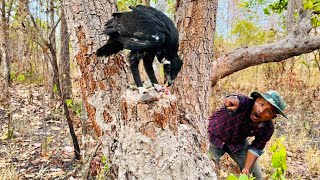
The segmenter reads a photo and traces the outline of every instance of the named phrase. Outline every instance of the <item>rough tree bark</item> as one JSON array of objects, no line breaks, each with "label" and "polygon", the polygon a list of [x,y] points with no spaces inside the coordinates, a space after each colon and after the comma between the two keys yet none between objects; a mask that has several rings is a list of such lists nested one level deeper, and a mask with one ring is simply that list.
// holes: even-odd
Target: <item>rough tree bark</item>
[{"label": "rough tree bark", "polygon": [[[182,79],[181,88],[187,88],[186,93],[180,93],[181,97],[196,92],[201,97],[197,99],[196,104],[188,103],[182,107],[182,114],[177,103],[181,100],[172,95],[159,97],[158,101],[147,103],[141,103],[136,99],[138,91],[127,90],[129,70],[128,65],[120,53],[109,58],[97,58],[93,52],[107,40],[101,33],[103,29],[103,24],[111,17],[111,13],[116,11],[115,2],[99,0],[93,2],[88,0],[80,2],[74,1],[64,1],[64,8],[71,36],[71,41],[76,55],[76,59],[81,72],[81,84],[83,100],[88,112],[88,116],[93,123],[95,129],[102,137],[104,152],[109,160],[112,178],[121,179],[216,179],[212,164],[207,155],[206,132],[206,118],[208,110],[208,105],[202,105],[209,96],[210,78],[211,69],[205,69],[209,66],[202,65],[194,70],[207,72],[209,74],[196,76],[202,81],[196,85],[196,89],[189,88],[188,79]],[[193,36],[198,45],[192,47],[196,49],[203,45],[199,54],[201,62],[194,64],[191,60],[186,62],[187,67],[189,63],[197,66],[211,59],[213,55],[209,51],[212,47],[213,22],[208,22],[213,19],[206,20],[211,10],[215,10],[214,3],[203,1],[197,3],[188,2],[180,5],[184,8],[181,13],[185,10],[186,6],[193,5],[190,12],[197,14],[191,23],[199,21],[202,35],[212,33],[202,40],[198,35]],[[189,12],[187,19],[181,14],[180,22],[186,25],[191,16]],[[185,34],[189,35],[195,33],[195,27]],[[186,38],[184,48],[191,43]],[[205,31],[206,26],[212,28]],[[197,58],[195,53],[191,58]],[[200,8],[205,8],[204,12]],[[203,82],[207,83],[201,86]]]},{"label": "rough tree bark", "polygon": [[[11,64],[9,53],[9,30],[9,16],[7,17],[6,5],[6,1],[4,0],[2,0],[1,3],[1,45],[3,49],[2,55],[4,60],[3,62],[4,64],[4,68],[3,75],[5,79],[5,87],[9,88],[11,82],[10,78]],[[9,2],[10,6],[12,6],[12,0]],[[9,7],[10,10],[12,8],[10,7]],[[7,13],[10,14],[10,12]]]},{"label": "rough tree bark", "polygon": [[[211,73],[213,54],[213,43],[215,28],[215,20],[217,8],[217,1],[199,0],[196,1],[190,0],[184,1],[177,1],[176,12],[176,21],[180,36],[180,46],[179,53],[184,63],[183,68],[175,83],[174,93],[178,96],[179,113],[182,114],[183,119],[187,120],[190,128],[187,133],[187,137],[190,148],[193,148],[192,155],[191,153],[189,158],[201,156],[201,160],[192,160],[201,168],[212,168],[210,165],[210,161],[207,156],[207,149],[208,145],[207,130],[209,111],[209,101],[211,93]],[[202,179],[208,177],[205,171],[201,171],[190,179],[195,179],[199,177]],[[193,163],[187,165],[192,169]],[[190,139],[193,135],[194,140]]]},{"label": "rough tree bark", "polygon": [[288,6],[286,14],[286,22],[287,30],[288,32],[292,31],[293,28],[297,21],[300,21],[296,19],[295,18],[294,14],[296,11],[299,15],[300,14],[300,10],[302,9],[303,0],[292,0],[288,1]]},{"label": "rough tree bark", "polygon": [[[185,112],[195,114],[197,119],[205,119],[209,113],[209,105],[208,101],[210,96],[211,82],[210,83],[213,54],[213,36],[215,28],[215,15],[217,7],[217,1],[199,0],[197,1],[190,0],[186,1],[178,1],[176,16],[177,25],[180,35],[180,46],[179,53],[184,63],[183,68],[178,78],[175,82],[175,93],[178,94],[179,99],[179,103]],[[206,120],[201,123],[206,126]],[[187,97],[189,98],[182,98]]]},{"label": "rough tree bark", "polygon": [[8,118],[8,133],[7,131],[8,138],[13,138],[14,136],[13,132],[14,128],[13,122],[12,121],[10,105],[10,94],[9,90],[11,83],[10,75],[11,71],[11,62],[9,54],[9,19],[12,6],[12,0],[8,2],[9,8],[8,6],[8,11],[6,11],[6,2],[7,1],[3,0],[1,2],[1,28],[0,49],[2,54],[3,64],[3,69],[2,74],[4,78],[4,91],[5,103],[4,107],[8,112],[7,116]]},{"label": "rough tree bark", "polygon": [[60,59],[60,63],[61,63],[60,67],[61,75],[60,77],[61,81],[61,85],[63,93],[66,95],[66,98],[70,98],[72,95],[72,87],[70,73],[70,62],[69,43],[70,39],[69,37],[67,23],[65,18],[64,11],[62,11],[61,14],[61,29],[60,36],[61,42]]}]

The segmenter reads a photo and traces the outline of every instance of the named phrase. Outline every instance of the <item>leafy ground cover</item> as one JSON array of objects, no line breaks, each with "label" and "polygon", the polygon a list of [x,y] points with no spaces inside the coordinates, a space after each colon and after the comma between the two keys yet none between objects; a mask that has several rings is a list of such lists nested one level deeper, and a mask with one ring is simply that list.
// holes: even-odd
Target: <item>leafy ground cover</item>
[{"label": "leafy ground cover", "polygon": [[[43,89],[41,86],[27,85],[16,85],[11,92],[11,98],[13,110],[12,116],[15,126],[15,139],[6,139],[7,124],[5,116],[6,110],[0,109],[1,116],[0,123],[0,179],[59,179],[78,178],[81,165],[79,161],[74,160],[74,154],[71,140],[67,124],[65,119],[59,108],[55,108],[56,103],[51,103],[47,94],[43,95]],[[74,122],[76,133],[81,140],[81,129],[78,122]],[[90,145],[94,146],[96,142],[91,139]],[[47,143],[47,147],[43,146]],[[43,125],[45,121],[46,126]],[[45,107],[43,104],[45,101]],[[51,106],[52,108],[47,108]]]}]

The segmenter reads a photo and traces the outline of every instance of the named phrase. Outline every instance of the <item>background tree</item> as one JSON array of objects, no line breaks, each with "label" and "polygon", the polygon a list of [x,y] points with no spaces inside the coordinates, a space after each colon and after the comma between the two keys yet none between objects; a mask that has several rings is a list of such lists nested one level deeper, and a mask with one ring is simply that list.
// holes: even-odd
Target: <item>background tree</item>
[{"label": "background tree", "polygon": [[[11,83],[10,75],[11,71],[11,61],[9,45],[9,25],[12,7],[13,7],[13,0],[9,0],[8,5],[5,0],[2,0],[1,3],[1,36],[0,49],[1,57],[3,64],[3,71],[2,76],[4,80],[4,92],[5,104],[4,106],[7,111],[8,123],[8,128],[7,135],[9,138],[13,138],[14,134],[13,133],[13,128],[14,128],[11,115],[10,98],[10,94],[9,90]],[[1,68],[1,63],[0,66]]]},{"label": "background tree", "polygon": [[63,90],[62,90],[66,95],[67,98],[70,98],[72,94],[72,87],[70,73],[70,61],[69,42],[70,41],[67,24],[65,17],[63,9],[61,12],[61,23],[60,40],[61,44],[60,57],[60,65],[61,75],[60,77]]},{"label": "background tree", "polygon": [[24,6],[25,12],[25,19],[21,19],[23,25],[23,29],[25,33],[32,37],[31,40],[38,44],[41,49],[42,49],[43,53],[48,60],[50,64],[49,69],[52,74],[52,79],[49,79],[50,82],[52,82],[49,88],[49,92],[51,92],[51,98],[53,98],[54,92],[60,97],[61,95],[60,89],[61,89],[60,85],[58,65],[55,37],[55,31],[60,21],[60,18],[55,19],[55,14],[54,1],[48,1],[47,12],[46,10],[47,22],[44,21],[43,12],[40,12],[39,18],[38,16],[37,18],[31,10],[34,4],[30,1],[24,1],[24,3],[20,3],[21,6]]}]

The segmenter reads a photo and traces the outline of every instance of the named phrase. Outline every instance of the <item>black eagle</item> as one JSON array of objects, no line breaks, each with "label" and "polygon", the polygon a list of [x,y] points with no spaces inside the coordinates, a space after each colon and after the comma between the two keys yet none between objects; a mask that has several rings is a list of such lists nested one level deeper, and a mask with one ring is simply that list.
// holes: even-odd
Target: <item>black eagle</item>
[{"label": "black eagle", "polygon": [[113,18],[108,21],[105,25],[105,29],[104,33],[108,35],[109,38],[106,44],[97,50],[97,56],[109,56],[125,49],[131,50],[128,58],[130,63],[130,67],[137,87],[143,87],[138,67],[141,58],[143,60],[144,66],[148,76],[152,84],[158,84],[152,65],[155,57],[156,56],[159,62],[163,63],[166,82],[170,86],[181,69],[183,63],[177,53],[179,45],[178,43],[179,37],[178,31],[173,22],[164,14],[160,11],[154,8],[141,5],[134,7],[128,7],[132,10],[128,12],[121,12],[113,13]]}]

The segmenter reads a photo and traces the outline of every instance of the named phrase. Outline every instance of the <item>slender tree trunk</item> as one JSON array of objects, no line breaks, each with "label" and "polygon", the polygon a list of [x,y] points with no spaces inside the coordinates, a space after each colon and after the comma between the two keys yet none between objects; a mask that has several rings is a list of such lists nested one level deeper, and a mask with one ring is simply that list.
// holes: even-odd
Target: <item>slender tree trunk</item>
[{"label": "slender tree trunk", "polygon": [[57,94],[60,98],[62,94],[61,89],[59,77],[58,62],[55,48],[51,45],[53,44],[48,44],[50,51],[50,55],[47,55],[51,57],[49,57],[53,72],[53,84],[56,88],[57,92]]},{"label": "slender tree trunk", "polygon": [[4,86],[4,93],[6,100],[5,108],[8,112],[7,116],[8,118],[8,131],[7,133],[9,138],[13,138],[13,128],[14,130],[11,114],[10,101],[10,94],[9,90],[11,82],[10,77],[11,67],[11,63],[10,59],[8,45],[9,47],[9,30],[8,19],[6,16],[5,4],[5,0],[2,0],[1,3],[1,46],[1,51],[3,60],[3,75],[5,79]]},{"label": "slender tree trunk", "polygon": [[6,82],[5,81],[6,87],[8,87],[8,89],[11,83],[10,77],[11,65],[9,53],[9,29],[8,18],[6,17],[5,4],[5,0],[2,0],[1,11],[1,24],[2,30],[1,28],[2,34],[2,46],[4,49],[3,55],[4,63],[4,75]]},{"label": "slender tree trunk", "polygon": [[70,98],[72,95],[72,87],[70,73],[70,62],[69,43],[70,39],[69,37],[67,23],[65,17],[64,12],[62,9],[61,16],[61,29],[60,36],[61,42],[60,61],[61,81],[61,85],[63,93],[65,94],[67,98]]},{"label": "slender tree trunk", "polygon": [[51,59],[51,65],[53,69],[53,87],[56,86],[58,96],[61,97],[61,91],[59,77],[58,63],[56,46],[55,29],[55,13],[54,0],[50,0],[50,7],[49,5],[50,11],[50,26],[52,30],[52,32],[53,33],[49,34],[49,43],[45,45],[47,45],[50,51]]}]

